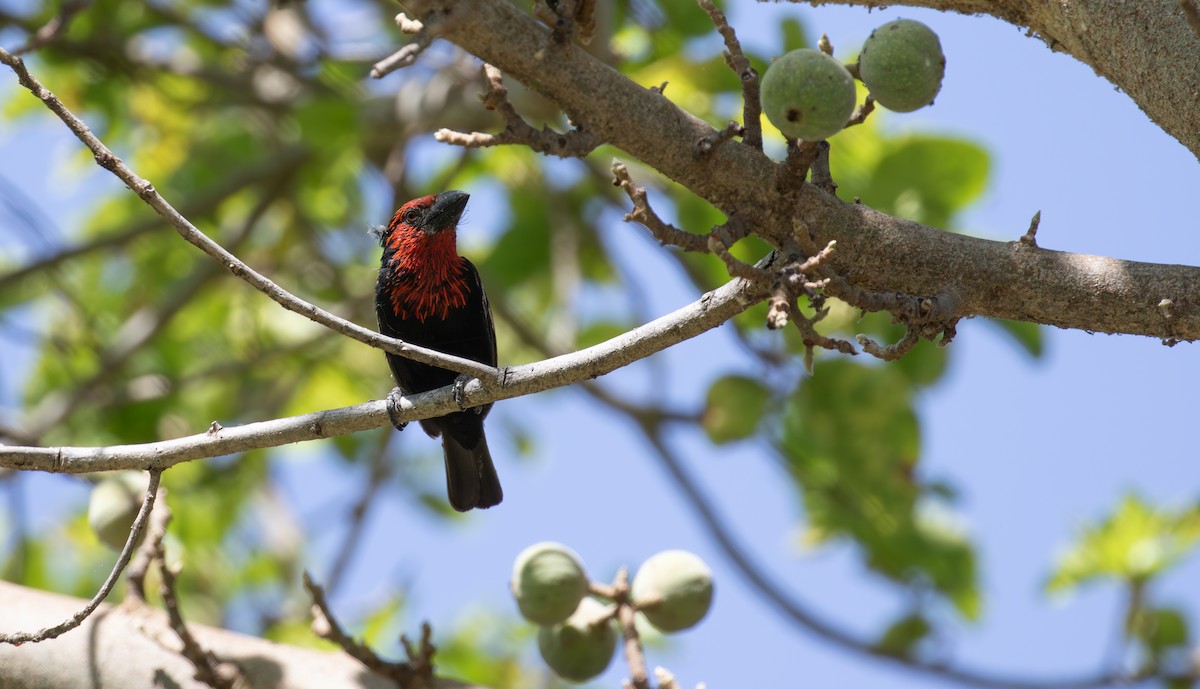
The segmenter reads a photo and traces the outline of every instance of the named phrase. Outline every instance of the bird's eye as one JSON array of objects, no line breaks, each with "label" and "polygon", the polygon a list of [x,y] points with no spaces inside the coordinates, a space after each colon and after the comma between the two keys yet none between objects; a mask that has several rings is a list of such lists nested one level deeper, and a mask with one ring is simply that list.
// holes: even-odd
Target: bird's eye
[{"label": "bird's eye", "polygon": [[414,209],[409,209],[404,212],[402,218],[406,224],[414,224],[419,220],[420,215],[418,211]]}]

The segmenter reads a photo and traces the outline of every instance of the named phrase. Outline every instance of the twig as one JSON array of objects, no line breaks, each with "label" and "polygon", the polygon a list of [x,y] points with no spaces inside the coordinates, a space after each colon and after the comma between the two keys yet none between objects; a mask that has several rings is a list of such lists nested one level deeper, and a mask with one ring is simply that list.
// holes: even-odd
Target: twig
[{"label": "twig", "polygon": [[880,345],[865,334],[859,334],[855,337],[866,353],[885,361],[893,361],[902,357],[914,348],[921,338],[916,328],[908,326],[903,337],[895,343],[885,346]]},{"label": "twig", "polygon": [[847,128],[863,124],[869,115],[874,111],[876,103],[874,97],[868,94],[862,103],[856,106],[849,119],[843,128]]},{"label": "twig", "polygon": [[354,324],[297,297],[254,270],[203,233],[173,207],[157,192],[152,184],[135,173],[91,132],[89,128],[56,97],[30,74],[21,58],[0,48],[0,61],[8,66],[17,74],[19,82],[61,119],[68,127],[94,154],[97,164],[113,173],[180,233],[183,238],[199,248],[230,271],[284,307],[360,342],[409,359],[475,377],[490,383],[500,383],[502,376],[501,371],[477,362],[409,344]]},{"label": "twig", "polygon": [[132,525],[129,536],[112,570],[99,590],[86,606],[67,620],[57,625],[34,632],[21,632],[10,634],[0,634],[0,642],[15,645],[31,642],[35,643],[55,638],[76,628],[88,618],[107,597],[128,564],[135,548],[145,529],[149,515],[155,503],[162,471],[152,468],[149,472],[149,481],[141,507]]},{"label": "twig", "polygon": [[[107,346],[97,356],[99,364],[97,372],[68,391],[58,391],[45,397],[28,415],[32,419],[30,432],[40,437],[49,429],[56,427],[86,403],[95,401],[97,391],[120,372],[131,358],[157,337],[211,281],[220,275],[218,267],[210,262],[197,266],[155,309],[148,306],[136,311],[128,317]],[[250,236],[253,229],[284,189],[287,178],[282,178],[257,201],[229,242],[233,250],[237,250]]]},{"label": "twig", "polygon": [[91,0],[71,0],[62,4],[59,12],[43,26],[36,31],[26,44],[14,50],[13,55],[22,55],[45,46],[59,36],[65,29],[74,16],[91,4]]},{"label": "twig", "polygon": [[687,251],[708,253],[708,242],[703,236],[690,233],[675,227],[663,221],[649,205],[645,188],[635,186],[626,166],[615,158],[612,163],[611,170],[615,178],[614,185],[622,188],[633,203],[634,209],[624,217],[625,221],[636,221],[648,228],[656,239],[663,245],[671,244]]},{"label": "twig", "polygon": [[[310,156],[308,151],[298,148],[289,148],[274,154],[270,161],[232,171],[217,184],[196,194],[181,205],[183,216],[207,212],[234,194],[258,182],[271,179],[282,173],[298,169]],[[148,219],[139,221],[119,231],[109,230],[100,231],[101,236],[89,243],[66,248],[57,253],[29,263],[4,274],[0,274],[0,290],[39,272],[54,268],[63,263],[98,251],[120,247],[161,226],[162,218],[152,216]]]},{"label": "twig", "polygon": [[742,84],[743,96],[743,123],[742,142],[758,150],[762,150],[761,109],[758,74],[744,54],[735,31],[729,23],[724,13],[710,0],[697,0],[699,5],[709,16],[724,40],[726,51],[724,55],[725,62],[737,75]]},{"label": "twig", "polygon": [[1023,245],[1035,248],[1038,247],[1036,239],[1036,234],[1040,226],[1041,214],[1040,210],[1033,215],[1027,232],[1018,240]]},{"label": "twig", "polygon": [[394,71],[413,65],[418,58],[431,44],[438,34],[438,26],[442,18],[441,14],[431,12],[423,21],[410,18],[402,12],[395,17],[396,23],[403,33],[414,35],[415,39],[387,57],[373,65],[369,74],[373,79],[380,79]]},{"label": "twig", "polygon": [[[181,643],[180,654],[191,663],[195,670],[195,679],[215,689],[234,689],[246,683],[240,668],[235,663],[222,661],[211,652],[203,648],[191,632],[181,612],[176,585],[179,567],[167,564],[161,534],[152,543],[149,549],[152,559],[158,562],[161,576],[160,592],[167,613],[169,625]],[[164,527],[170,523],[170,513],[165,511]]]},{"label": "twig", "polygon": [[784,193],[800,188],[807,177],[809,171],[820,151],[819,142],[811,142],[789,139],[787,143],[787,157],[783,164],[777,167],[775,188]]},{"label": "twig", "polygon": [[826,141],[820,141],[815,144],[817,152],[810,167],[811,171],[811,183],[815,186],[832,195],[836,193],[837,183],[833,180],[830,169],[830,144]]},{"label": "twig", "polygon": [[[386,400],[376,400],[368,403],[280,419],[235,426],[161,442],[93,448],[0,446],[0,467],[61,473],[84,473],[96,471],[153,467],[164,469],[181,462],[318,439],[390,425]],[[488,387],[476,380],[462,387],[461,400],[467,406],[475,406],[593,379],[710,330],[749,308],[765,296],[762,289],[741,280],[734,280],[724,286],[701,296],[696,302],[593,347],[530,364],[505,369],[506,383]],[[403,398],[396,412],[400,421],[409,421],[447,414],[460,408],[450,385],[440,389]]]},{"label": "twig", "polygon": [[502,145],[524,145],[538,152],[563,158],[571,157],[584,158],[601,143],[595,135],[578,127],[570,131],[561,133],[545,127],[538,130],[529,125],[517,112],[507,97],[508,92],[503,83],[501,71],[485,62],[482,69],[488,90],[481,98],[486,109],[498,111],[505,123],[505,130],[498,134],[488,134],[479,132],[465,133],[443,128],[434,133],[436,141],[471,148],[478,148]]},{"label": "twig", "polygon": [[728,271],[731,276],[757,283],[765,287],[771,286],[777,276],[773,271],[755,266],[742,261],[731,254],[730,249],[731,242],[721,235],[728,234],[729,225],[734,224],[739,230],[738,235],[746,236],[745,223],[739,218],[733,219],[724,226],[713,228],[707,239],[707,248],[725,263]]},{"label": "twig", "polygon": [[711,155],[717,147],[736,136],[744,135],[744,128],[736,122],[730,121],[725,127],[699,139],[696,143],[694,149],[694,156],[698,158],[705,158]]},{"label": "twig", "polygon": [[303,574],[303,583],[312,598],[313,631],[316,635],[337,645],[371,671],[394,680],[400,688],[413,686],[415,680],[432,680],[432,656],[436,650],[430,642],[431,630],[426,622],[422,627],[422,640],[420,650],[416,651],[405,638],[403,645],[410,656],[410,663],[386,661],[367,646],[346,634],[332,613],[322,587],[314,582],[307,570]]},{"label": "twig", "polygon": [[576,34],[577,29],[579,39],[582,44],[589,44],[593,37],[595,26],[595,0],[537,0],[534,5],[534,14],[552,28],[552,39],[559,46],[568,44]]},{"label": "twig", "polygon": [[137,551],[127,570],[127,589],[124,603],[146,605],[145,579],[150,568],[160,553],[172,514],[165,504],[167,491],[163,490],[161,499],[151,511],[146,538]]},{"label": "twig", "polygon": [[433,40],[433,36],[423,32],[412,42],[407,44],[392,54],[376,63],[369,72],[370,76],[375,79],[380,79],[394,71],[414,64],[421,53],[429,47]]},{"label": "twig", "polygon": [[833,56],[834,50],[831,42],[826,34],[822,33],[817,43],[817,49],[821,52],[829,56]]},{"label": "twig", "polygon": [[617,603],[617,619],[622,632],[624,653],[631,677],[631,683],[634,689],[651,689],[643,649],[636,625],[636,610],[630,597],[629,576],[627,567],[623,567],[618,570],[613,586],[613,602]]}]

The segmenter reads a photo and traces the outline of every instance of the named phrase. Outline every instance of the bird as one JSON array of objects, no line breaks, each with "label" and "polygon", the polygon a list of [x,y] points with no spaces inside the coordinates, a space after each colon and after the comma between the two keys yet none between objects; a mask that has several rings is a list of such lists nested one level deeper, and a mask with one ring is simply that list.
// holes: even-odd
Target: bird
[{"label": "bird", "polygon": [[[457,228],[470,196],[466,192],[451,190],[416,198],[400,206],[387,226],[375,231],[383,250],[376,288],[376,309],[380,333],[412,344],[494,366],[498,358],[492,313],[477,268],[457,252]],[[448,499],[455,511],[494,507],[502,501],[502,490],[487,443],[483,423],[492,406],[488,404],[419,421],[428,436],[441,438],[445,463]],[[389,415],[398,395],[419,393],[465,382],[455,372],[386,353],[386,358],[397,386],[389,396]],[[393,418],[393,425],[402,430],[405,425]]]}]

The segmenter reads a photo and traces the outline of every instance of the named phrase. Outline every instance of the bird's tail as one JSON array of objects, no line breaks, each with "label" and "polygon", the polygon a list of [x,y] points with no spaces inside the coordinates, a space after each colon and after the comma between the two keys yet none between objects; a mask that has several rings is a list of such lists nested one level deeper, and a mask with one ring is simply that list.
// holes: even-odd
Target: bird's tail
[{"label": "bird's tail", "polygon": [[455,510],[462,512],[475,508],[488,508],[501,503],[503,495],[499,480],[484,435],[480,434],[477,442],[474,447],[468,448],[462,444],[449,433],[443,433],[442,437],[447,479],[447,489],[450,503]]}]

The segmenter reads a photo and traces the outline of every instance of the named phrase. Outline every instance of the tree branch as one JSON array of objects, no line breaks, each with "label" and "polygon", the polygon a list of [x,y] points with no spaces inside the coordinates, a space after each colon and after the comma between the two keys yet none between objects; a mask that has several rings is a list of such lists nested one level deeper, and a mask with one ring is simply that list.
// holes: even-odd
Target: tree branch
[{"label": "tree branch", "polygon": [[70,111],[58,98],[31,75],[21,58],[0,48],[0,62],[9,66],[17,74],[19,82],[61,119],[68,127],[94,154],[97,164],[113,173],[170,224],[188,241],[199,248],[231,272],[284,307],[346,336],[374,347],[413,360],[492,382],[502,375],[499,370],[474,361],[406,343],[401,340],[384,336],[376,332],[345,320],[297,297],[254,270],[203,233],[164,199],[150,182],[140,177],[98,139],[83,122]]},{"label": "tree branch", "polygon": [[[173,637],[164,613],[140,606],[133,608],[104,605],[77,632],[40,644],[15,647],[0,644],[0,686],[27,689],[126,689],[158,687],[177,689],[210,689],[193,677],[194,669],[190,662],[160,641]],[[199,624],[189,624],[189,629],[200,644],[223,659],[237,664],[255,687],[278,689],[397,689],[394,681],[366,671],[358,662],[342,653],[304,649]],[[77,609],[85,601],[0,581],[0,633],[42,626]],[[433,681],[429,689],[483,689],[465,683],[439,678]]]},{"label": "tree branch", "polygon": [[[587,349],[530,364],[504,369],[501,384],[486,384],[474,379],[462,387],[461,404],[455,398],[453,385],[404,398],[396,411],[398,421],[410,421],[443,415],[457,410],[590,380],[710,330],[750,307],[764,296],[759,288],[735,279],[686,306],[628,332]],[[358,405],[227,428],[215,423],[207,432],[162,442],[104,447],[40,447],[0,446],[0,468],[67,473],[82,473],[120,469],[166,468],[182,462],[357,432],[391,424],[384,399]]]},{"label": "tree branch", "polygon": [[[1052,251],[956,235],[846,203],[809,185],[796,194],[778,186],[780,165],[751,147],[731,141],[698,160],[693,154],[695,142],[716,132],[711,126],[674,105],[660,93],[636,84],[575,46],[562,46],[555,54],[553,70],[536,56],[551,41],[548,30],[505,0],[474,0],[467,5],[458,0],[405,0],[408,7],[423,14],[436,6],[450,12],[441,27],[442,35],[560,105],[574,122],[645,162],[714,204],[728,215],[742,213],[763,238],[779,247],[795,238],[797,214],[812,229],[813,239],[820,246],[836,239],[839,249],[831,267],[860,289],[916,295],[954,293],[959,315],[977,315],[1041,323],[1096,332],[1139,334],[1163,339],[1200,340],[1200,268],[1153,264]],[[1197,43],[1172,0],[1151,0],[1130,4],[1130,11],[1145,16],[1144,6],[1159,7],[1188,31],[1189,45]],[[1178,92],[1176,75],[1200,71],[1200,56],[1191,64],[1179,64],[1161,72]],[[1165,297],[1177,306],[1169,323],[1156,306]],[[999,11],[986,2],[962,2],[963,9]],[[1181,108],[1176,117],[1188,119],[1200,106]],[[1200,151],[1200,128],[1191,123],[1197,138],[1195,150]],[[1128,38],[1114,37],[1114,45],[1128,45]],[[827,292],[840,297],[834,284]],[[1185,83],[1200,83],[1199,74]]]},{"label": "tree branch", "polygon": [[94,597],[81,609],[62,622],[35,632],[15,631],[7,633],[0,628],[0,646],[7,645],[17,646],[31,642],[36,643],[56,638],[78,627],[92,615],[109,594],[129,562],[147,524],[149,515],[154,506],[158,491],[161,474],[161,470],[151,470],[148,486],[144,495],[142,505],[134,521],[126,542],[108,577]]},{"label": "tree branch", "polygon": [[[1141,0],[1116,6],[1108,0],[1063,0],[1056,2],[1030,2],[1026,0],[898,0],[885,4],[923,7],[966,14],[987,14],[1020,27],[1027,27],[1030,35],[1036,34],[1052,51],[1069,53],[1120,88],[1159,126],[1200,158],[1200,132],[1195,115],[1200,109],[1200,91],[1193,86],[1200,83],[1200,42],[1191,24],[1185,0]],[[882,4],[876,0],[803,0],[812,5],[856,5],[871,8]],[[1134,50],[1138,59],[1128,59]]]},{"label": "tree branch", "polygon": [[712,506],[714,501],[706,497],[684,468],[682,463],[663,439],[661,429],[651,425],[639,424],[646,438],[713,540],[738,572],[770,605],[772,609],[805,630],[845,650],[891,662],[900,667],[926,675],[986,689],[1094,689],[1111,686],[1132,686],[1156,677],[1146,671],[1135,675],[1108,673],[1057,679],[1035,680],[999,675],[893,654],[836,626],[820,616],[768,578],[760,564],[754,562]]}]

